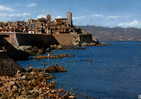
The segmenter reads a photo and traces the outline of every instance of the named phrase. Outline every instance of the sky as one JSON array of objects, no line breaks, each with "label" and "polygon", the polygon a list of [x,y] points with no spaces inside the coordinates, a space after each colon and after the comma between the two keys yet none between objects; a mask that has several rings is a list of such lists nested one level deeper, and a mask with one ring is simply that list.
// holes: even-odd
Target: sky
[{"label": "sky", "polygon": [[73,23],[76,25],[93,25],[109,27],[132,27],[141,28],[141,0],[0,0],[0,21],[9,21],[26,20],[30,18],[38,18],[46,16],[47,14],[51,14],[52,16],[52,18],[62,17],[66,17],[66,13],[67,11],[71,11],[73,14]]}]

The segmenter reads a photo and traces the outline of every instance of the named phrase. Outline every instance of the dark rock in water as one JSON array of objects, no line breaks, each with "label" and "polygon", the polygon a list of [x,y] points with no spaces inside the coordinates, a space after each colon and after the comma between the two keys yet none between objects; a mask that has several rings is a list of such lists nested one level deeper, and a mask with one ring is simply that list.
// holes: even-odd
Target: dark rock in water
[{"label": "dark rock in water", "polygon": [[53,66],[49,66],[49,67],[45,69],[45,71],[50,73],[59,72],[67,72],[67,70],[62,66],[57,65]]},{"label": "dark rock in water", "polygon": [[30,46],[29,48],[23,47],[21,47],[21,51],[22,50],[26,52],[31,55],[37,55],[44,54],[46,50],[45,48],[39,48],[35,46]]},{"label": "dark rock in water", "polygon": [[[24,69],[22,68],[14,62],[15,61],[9,58],[1,58],[0,56],[0,76],[14,76],[15,75],[17,71],[24,71]],[[5,55],[5,57],[6,57],[6,56]]]}]

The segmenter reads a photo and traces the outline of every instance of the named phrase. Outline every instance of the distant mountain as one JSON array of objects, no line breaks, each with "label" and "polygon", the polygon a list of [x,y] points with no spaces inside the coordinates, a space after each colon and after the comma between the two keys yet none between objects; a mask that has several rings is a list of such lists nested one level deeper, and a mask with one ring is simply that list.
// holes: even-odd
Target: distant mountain
[{"label": "distant mountain", "polygon": [[111,28],[106,27],[94,26],[78,26],[81,28],[95,35],[98,40],[113,40],[128,41],[141,41],[141,29],[135,28],[123,28],[119,27]]}]

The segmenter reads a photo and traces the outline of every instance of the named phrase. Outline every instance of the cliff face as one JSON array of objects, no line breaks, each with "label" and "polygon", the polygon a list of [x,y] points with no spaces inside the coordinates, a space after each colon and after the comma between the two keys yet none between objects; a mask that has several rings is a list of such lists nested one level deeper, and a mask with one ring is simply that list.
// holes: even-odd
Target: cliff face
[{"label": "cliff face", "polygon": [[86,30],[95,35],[98,40],[107,40],[105,41],[109,40],[113,40],[118,41],[118,40],[123,41],[141,41],[141,29],[135,28],[123,28],[119,27],[111,28],[106,27],[94,26],[80,26],[81,28]]}]

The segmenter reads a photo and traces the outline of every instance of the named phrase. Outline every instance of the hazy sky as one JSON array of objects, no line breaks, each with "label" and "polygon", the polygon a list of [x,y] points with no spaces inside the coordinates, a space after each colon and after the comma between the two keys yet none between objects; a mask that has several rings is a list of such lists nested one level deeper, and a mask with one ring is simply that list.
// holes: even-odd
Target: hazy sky
[{"label": "hazy sky", "polygon": [[54,17],[65,17],[67,11],[71,11],[73,12],[73,16],[74,24],[79,25],[91,25],[106,26],[113,27],[117,26],[128,27],[137,27],[141,28],[141,0],[0,0],[0,21],[10,21],[21,20],[25,20],[29,18],[36,18],[50,14]]}]

